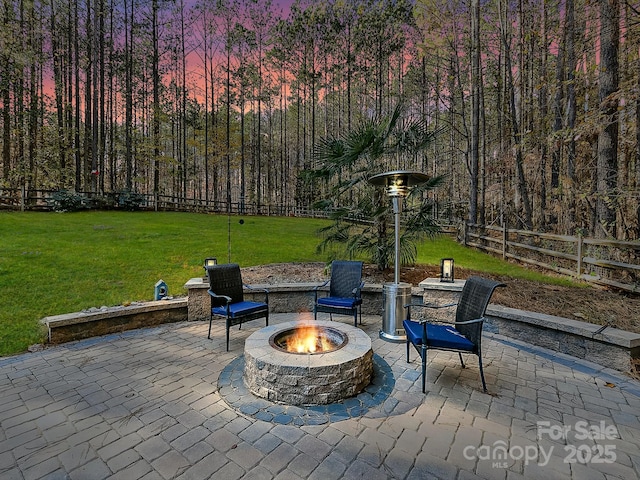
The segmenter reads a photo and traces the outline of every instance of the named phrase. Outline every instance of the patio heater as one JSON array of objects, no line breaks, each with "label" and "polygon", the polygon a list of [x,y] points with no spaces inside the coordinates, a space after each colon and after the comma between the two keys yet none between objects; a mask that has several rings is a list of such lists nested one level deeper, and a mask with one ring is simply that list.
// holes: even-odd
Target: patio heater
[{"label": "patio heater", "polygon": [[402,201],[408,194],[412,187],[428,180],[429,176],[419,172],[397,170],[382,173],[372,177],[368,180],[372,185],[385,187],[386,194],[392,199],[395,222],[395,250],[394,273],[394,284],[383,284],[383,311],[382,328],[379,333],[381,339],[392,342],[406,342],[406,336],[401,323],[405,316],[404,305],[411,303],[411,284],[400,282],[400,214],[402,210]]}]

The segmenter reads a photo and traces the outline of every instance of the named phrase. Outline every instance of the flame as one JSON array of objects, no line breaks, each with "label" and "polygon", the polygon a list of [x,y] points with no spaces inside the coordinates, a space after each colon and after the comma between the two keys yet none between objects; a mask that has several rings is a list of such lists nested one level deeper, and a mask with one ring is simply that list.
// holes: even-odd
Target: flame
[{"label": "flame", "polygon": [[290,352],[301,353],[312,353],[321,352],[327,350],[331,350],[333,346],[330,340],[326,338],[326,337],[318,327],[314,325],[306,325],[304,326],[299,326],[295,329],[295,333],[289,336],[286,341],[285,349]]}]

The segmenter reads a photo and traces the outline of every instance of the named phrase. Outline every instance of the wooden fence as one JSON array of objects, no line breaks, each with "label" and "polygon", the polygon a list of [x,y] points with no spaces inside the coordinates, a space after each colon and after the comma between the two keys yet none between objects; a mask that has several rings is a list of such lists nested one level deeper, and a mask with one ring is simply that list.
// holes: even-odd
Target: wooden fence
[{"label": "wooden fence", "polygon": [[463,244],[499,255],[504,259],[511,259],[590,282],[633,292],[640,292],[640,241],[620,241],[604,239],[586,238],[581,236],[559,235],[499,227],[465,224],[462,238]]},{"label": "wooden fence", "polygon": [[[249,202],[231,202],[227,211],[227,201],[208,200],[197,198],[180,198],[176,196],[144,194],[140,208],[144,210],[166,211],[198,212],[243,215],[288,216],[297,216],[317,218],[327,218],[327,212],[303,206],[263,204],[259,205]],[[40,211],[53,210],[52,197],[56,191],[42,190],[31,190],[27,193],[24,189],[0,189],[0,209],[27,211]],[[118,193],[112,193],[103,195],[86,192],[78,192],[88,199],[96,199],[106,204],[110,202],[117,206]]]}]

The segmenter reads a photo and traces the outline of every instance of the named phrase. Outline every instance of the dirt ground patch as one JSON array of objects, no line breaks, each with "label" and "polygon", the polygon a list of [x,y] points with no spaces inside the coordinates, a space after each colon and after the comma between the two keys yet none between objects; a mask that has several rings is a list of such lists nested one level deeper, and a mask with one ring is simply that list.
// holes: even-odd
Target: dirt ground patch
[{"label": "dirt ground patch", "polygon": [[[640,333],[640,295],[620,292],[585,284],[579,287],[567,287],[544,284],[538,282],[493,275],[489,275],[456,267],[456,277],[463,279],[475,274],[493,278],[506,284],[507,288],[497,289],[492,298],[492,303],[514,308],[541,313],[603,325],[607,324],[620,329]],[[244,282],[248,284],[312,283],[325,281],[328,277],[324,263],[297,263],[275,264],[242,268]],[[439,268],[434,266],[417,265],[401,268],[400,281],[416,285],[426,278],[439,276]],[[379,284],[393,282],[395,274],[391,268],[381,273],[374,265],[365,265],[363,275],[365,282]]]}]

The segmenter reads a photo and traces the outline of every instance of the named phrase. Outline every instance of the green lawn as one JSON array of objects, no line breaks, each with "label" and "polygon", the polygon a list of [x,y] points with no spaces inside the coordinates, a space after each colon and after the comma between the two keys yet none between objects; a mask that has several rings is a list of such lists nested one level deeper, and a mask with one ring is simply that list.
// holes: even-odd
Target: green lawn
[{"label": "green lawn", "polygon": [[[183,286],[191,277],[203,275],[202,263],[205,257],[215,256],[221,264],[230,260],[244,266],[286,262],[327,261],[326,257],[315,252],[319,241],[316,231],[326,224],[327,220],[285,217],[243,217],[219,215],[140,212],[103,212],[90,211],[75,213],[0,212],[0,357],[23,351],[30,345],[44,341],[45,334],[38,321],[45,316],[78,311],[92,307],[109,306],[153,299],[155,283],[162,278],[169,286],[169,295],[178,296],[186,294]],[[418,263],[438,264],[441,257],[454,256],[456,265],[483,271],[546,281],[558,281],[463,247],[445,236],[425,242],[419,249]]]},{"label": "green lawn", "polygon": [[454,241],[449,236],[439,236],[422,244],[418,249],[418,255],[417,264],[432,264],[439,265],[442,258],[454,258],[456,267],[462,267],[477,271],[501,275],[552,284],[568,286],[587,286],[583,283],[577,283],[570,278],[556,275],[546,275],[537,271],[507,262],[501,259],[464,246]]}]

